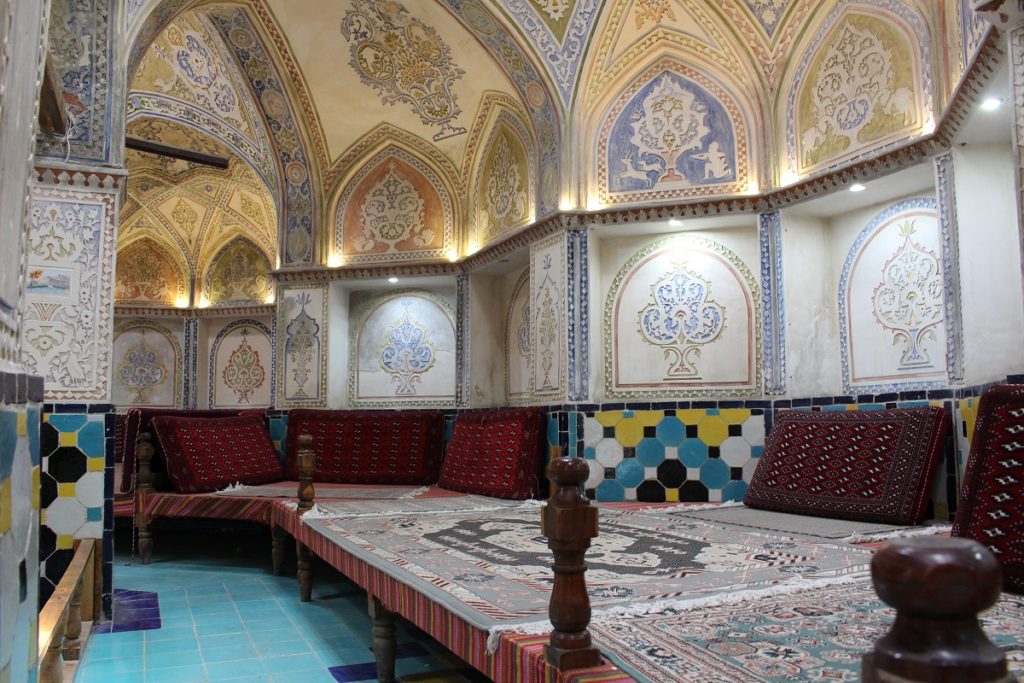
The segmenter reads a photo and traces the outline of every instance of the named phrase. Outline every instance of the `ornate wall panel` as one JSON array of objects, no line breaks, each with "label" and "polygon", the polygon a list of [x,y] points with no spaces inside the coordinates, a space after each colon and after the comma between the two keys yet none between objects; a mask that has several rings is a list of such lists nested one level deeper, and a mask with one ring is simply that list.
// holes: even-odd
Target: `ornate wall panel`
[{"label": "ornate wall panel", "polygon": [[633,398],[673,396],[684,390],[687,396],[747,396],[761,391],[760,293],[756,278],[737,255],[719,243],[701,237],[685,235],[657,240],[631,256],[615,276],[606,299],[604,322],[606,387],[609,397]]},{"label": "ornate wall panel", "polygon": [[599,196],[604,204],[674,199],[744,193],[750,184],[749,155],[746,125],[741,112],[733,97],[720,85],[703,74],[670,62],[662,62],[642,74],[620,94],[605,115],[596,143],[595,160]]},{"label": "ornate wall panel", "polygon": [[481,151],[480,161],[472,175],[474,179],[471,202],[471,219],[474,231],[470,239],[471,245],[483,246],[532,221],[535,215],[532,170],[535,166],[530,139],[525,129],[515,116],[502,110],[496,117]]},{"label": "ornate wall panel", "polygon": [[151,239],[141,238],[120,252],[117,257],[114,295],[116,304],[139,304],[173,306],[179,303],[188,301],[189,289],[187,277],[182,265],[167,254],[164,248]]},{"label": "ornate wall panel", "polygon": [[440,176],[420,159],[396,147],[391,146],[375,155],[349,180],[339,198],[334,215],[334,250],[347,263],[354,263],[445,258],[448,250],[454,247],[455,213],[454,202]]},{"label": "ornate wall panel", "polygon": [[349,399],[351,406],[447,406],[455,403],[456,357],[455,313],[447,302],[429,292],[410,292],[396,295],[390,294],[370,302],[362,313],[356,312],[358,322],[352,331],[350,367]]},{"label": "ornate wall panel", "polygon": [[972,0],[955,0],[958,12],[960,43],[962,47],[960,73],[972,62],[991,27],[990,23],[985,20],[971,9]]},{"label": "ornate wall panel", "polygon": [[262,407],[273,405],[274,372],[276,363],[271,331],[267,325],[256,320],[242,319],[231,323],[222,329],[213,340],[209,355],[209,408]]},{"label": "ornate wall panel", "polygon": [[781,213],[777,210],[760,214],[758,218],[759,228],[760,263],[763,347],[764,392],[768,395],[782,395],[786,393],[787,380],[786,363],[786,328]]},{"label": "ornate wall panel", "polygon": [[237,237],[220,250],[211,260],[203,279],[203,292],[208,305],[240,305],[258,303],[266,303],[273,293],[269,272],[272,268],[265,255],[255,245],[245,238]]},{"label": "ornate wall panel", "polygon": [[37,155],[63,160],[67,157],[75,161],[120,164],[123,157],[124,112],[122,107],[127,77],[120,67],[122,31],[119,0],[51,0],[49,46],[64,94],[65,107],[74,120],[70,138],[70,155],[64,140],[51,136],[40,136],[37,145]]},{"label": "ornate wall panel", "polygon": [[567,237],[563,232],[531,245],[530,253],[530,344],[533,355],[531,367],[531,381],[535,397],[544,397],[549,400],[564,393],[567,385],[567,297],[566,292],[567,280],[566,265]]},{"label": "ornate wall panel", "polygon": [[531,346],[529,269],[527,269],[518,277],[513,288],[506,314],[505,337],[505,366],[507,401],[511,404],[524,404],[532,398],[532,379],[531,364],[533,355]]},{"label": "ornate wall panel", "polygon": [[277,405],[282,408],[293,407],[316,407],[326,405],[327,391],[327,359],[328,329],[327,324],[328,286],[320,286],[280,285],[278,291],[277,354],[281,367],[277,377]]},{"label": "ornate wall panel", "polygon": [[934,198],[901,201],[880,212],[860,233],[848,253],[839,282],[839,308],[844,391],[866,393],[946,385],[947,322],[946,317],[946,274],[943,264],[943,240]]},{"label": "ornate wall panel", "polygon": [[118,222],[118,195],[115,178],[107,176],[102,182],[95,176],[58,174],[46,170],[32,186],[32,216],[28,247],[29,266],[24,311],[23,358],[31,373],[45,376],[47,400],[74,400],[109,401],[111,330],[110,324],[113,301],[114,236]]},{"label": "ornate wall panel", "polygon": [[183,329],[179,318],[168,324],[161,321],[131,320],[121,322],[115,327],[113,345],[113,383],[112,400],[118,406],[182,407],[185,357],[183,353]]},{"label": "ornate wall panel", "polygon": [[857,3],[839,3],[828,15],[816,32],[796,65],[785,107],[785,150],[789,172],[801,176],[851,160],[885,145],[911,137],[934,123],[933,84],[930,30],[923,18],[907,5],[891,0],[865,0]]}]

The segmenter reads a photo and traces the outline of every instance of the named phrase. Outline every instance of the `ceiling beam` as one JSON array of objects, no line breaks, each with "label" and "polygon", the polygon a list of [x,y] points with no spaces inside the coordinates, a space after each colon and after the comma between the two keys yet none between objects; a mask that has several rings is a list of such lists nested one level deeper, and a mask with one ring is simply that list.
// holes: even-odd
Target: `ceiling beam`
[{"label": "ceiling beam", "polygon": [[223,169],[228,169],[229,159],[222,157],[180,148],[129,136],[126,140],[126,148],[174,158]]}]

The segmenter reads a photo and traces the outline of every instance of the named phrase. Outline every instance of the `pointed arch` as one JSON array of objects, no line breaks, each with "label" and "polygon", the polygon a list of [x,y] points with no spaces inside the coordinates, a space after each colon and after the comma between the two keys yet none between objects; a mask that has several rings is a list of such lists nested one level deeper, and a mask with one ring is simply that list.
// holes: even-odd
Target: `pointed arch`
[{"label": "pointed arch", "polygon": [[273,292],[269,275],[271,265],[265,254],[252,242],[244,237],[238,236],[227,243],[211,260],[203,275],[203,299],[210,305],[263,304]]},{"label": "pointed arch", "polygon": [[175,306],[188,301],[189,295],[188,271],[186,265],[176,258],[158,241],[149,237],[141,237],[119,250],[115,275],[115,304],[138,304]]}]

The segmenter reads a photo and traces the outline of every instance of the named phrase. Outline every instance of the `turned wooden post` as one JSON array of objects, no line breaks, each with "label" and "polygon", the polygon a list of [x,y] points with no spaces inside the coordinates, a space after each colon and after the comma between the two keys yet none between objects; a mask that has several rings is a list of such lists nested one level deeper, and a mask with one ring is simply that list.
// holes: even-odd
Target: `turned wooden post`
[{"label": "turned wooden post", "polygon": [[311,553],[308,547],[296,539],[297,569],[297,576],[299,584],[300,596],[300,602],[307,602],[311,601],[312,584],[312,568]]},{"label": "turned wooden post", "polygon": [[272,545],[272,573],[276,576],[282,576],[287,544],[288,532],[282,527],[274,525],[271,527]]},{"label": "turned wooden post", "polygon": [[302,511],[310,509],[314,505],[315,492],[313,477],[316,456],[312,448],[312,435],[299,435],[298,440],[299,445],[298,456],[299,482],[297,494],[298,500],[298,510]]},{"label": "turned wooden post", "polygon": [[589,467],[582,458],[564,457],[552,461],[548,469],[548,476],[557,486],[555,495],[550,498],[542,511],[542,534],[546,536],[554,557],[553,569],[554,579],[549,607],[549,616],[554,629],[545,650],[547,661],[561,671],[594,666],[601,664],[601,654],[591,644],[591,637],[587,628],[590,621],[591,611],[584,575],[587,568],[584,558],[586,551],[598,533],[598,510],[591,506],[581,487],[589,474]]},{"label": "turned wooden post", "polygon": [[148,565],[151,560],[153,541],[148,519],[145,510],[145,496],[154,493],[153,476],[151,465],[155,451],[152,442],[152,435],[147,431],[139,431],[136,449],[137,472],[136,479],[136,517],[135,522],[138,533],[139,551],[143,565]]},{"label": "turned wooden post", "polygon": [[988,640],[976,615],[996,603],[1000,593],[1001,569],[989,550],[975,541],[960,538],[916,537],[891,542],[881,549],[872,559],[871,570],[875,590],[883,601],[896,609],[896,618],[891,630],[876,642],[874,651],[863,657],[862,680],[866,683],[884,683],[890,681],[943,683],[966,682],[1010,682],[1004,652]]},{"label": "turned wooden post", "polygon": [[81,636],[82,628],[81,609],[82,595],[85,581],[80,579],[77,583],[69,601],[67,622],[62,647],[62,655],[64,659],[70,661],[79,659],[81,652]]},{"label": "turned wooden post", "polygon": [[373,647],[377,668],[377,678],[380,683],[393,683],[395,679],[395,662],[396,646],[394,616],[392,612],[386,609],[380,601],[372,595],[368,595],[368,611],[372,621],[373,639]]},{"label": "turned wooden post", "polygon": [[61,658],[61,648],[68,617],[66,609],[53,627],[53,634],[48,644],[39,666],[39,683],[63,683],[63,664]]}]

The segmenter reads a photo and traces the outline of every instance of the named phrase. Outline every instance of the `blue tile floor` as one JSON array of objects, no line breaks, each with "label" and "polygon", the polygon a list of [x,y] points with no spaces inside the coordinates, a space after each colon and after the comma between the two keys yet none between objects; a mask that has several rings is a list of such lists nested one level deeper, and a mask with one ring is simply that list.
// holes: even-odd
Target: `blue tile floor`
[{"label": "blue tile floor", "polygon": [[[325,566],[318,566],[312,603],[299,603],[296,580],[293,576],[273,577],[268,570],[269,538],[256,538],[249,552],[238,554],[222,548],[195,553],[177,546],[147,566],[119,554],[115,559],[114,622],[98,625],[91,635],[75,677],[76,683],[182,683],[227,681],[261,683],[351,683],[376,680],[371,645],[372,638],[364,591]],[[404,681],[423,683],[477,683],[488,680],[409,623],[397,619],[398,654],[395,673]]]}]

